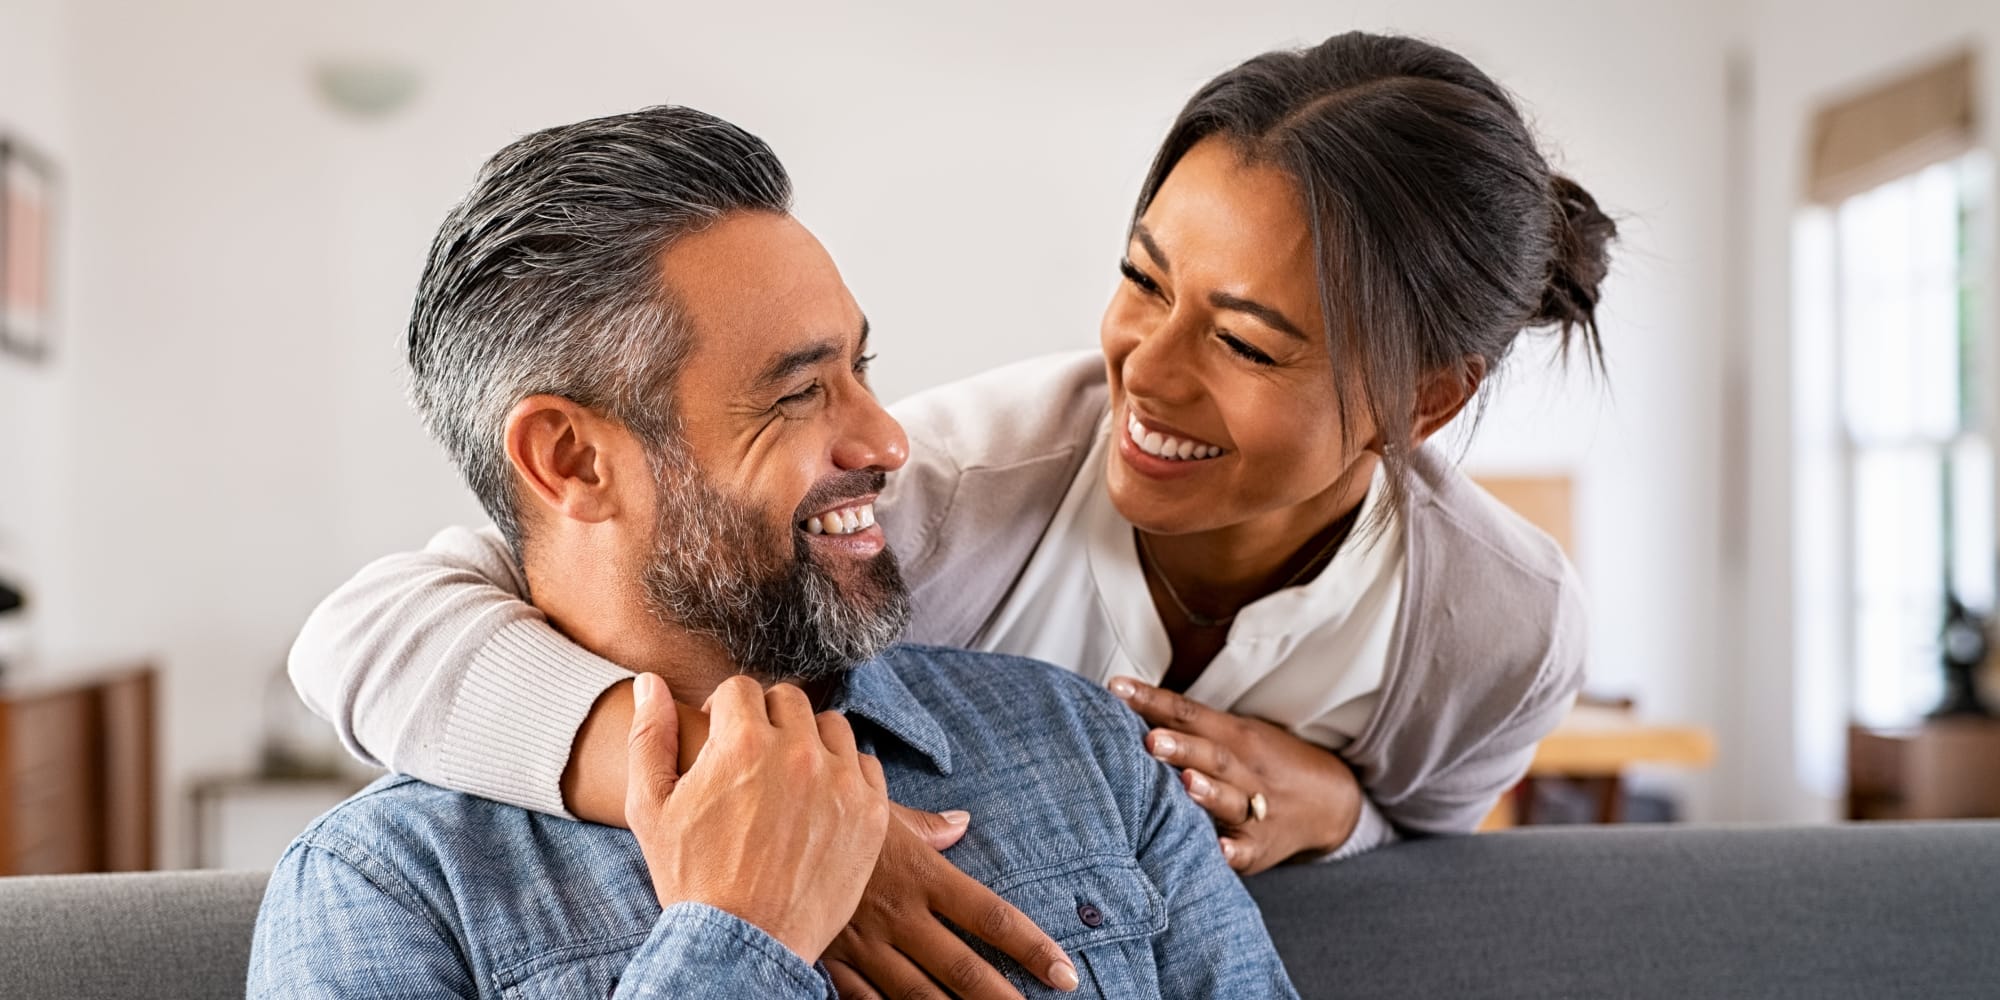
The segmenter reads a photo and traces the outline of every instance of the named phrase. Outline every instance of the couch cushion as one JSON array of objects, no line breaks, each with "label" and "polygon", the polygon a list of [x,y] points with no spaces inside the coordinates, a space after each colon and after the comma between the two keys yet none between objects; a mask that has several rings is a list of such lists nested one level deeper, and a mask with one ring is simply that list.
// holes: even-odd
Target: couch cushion
[{"label": "couch cushion", "polygon": [[1248,881],[1303,997],[1788,997],[2000,997],[2000,822],[1767,828],[1639,827],[1546,828],[1406,844],[1344,862],[1278,869]]}]

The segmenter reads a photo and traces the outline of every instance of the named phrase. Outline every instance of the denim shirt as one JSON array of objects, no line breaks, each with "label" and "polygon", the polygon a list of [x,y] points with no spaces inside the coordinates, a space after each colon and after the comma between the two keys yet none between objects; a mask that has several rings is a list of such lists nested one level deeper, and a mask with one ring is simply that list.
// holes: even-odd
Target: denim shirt
[{"label": "denim shirt", "polygon": [[[918,809],[970,811],[970,830],[946,856],[1034,920],[1074,958],[1082,988],[1060,995],[982,943],[973,943],[1026,997],[1294,997],[1294,993],[1251,899],[1220,853],[1209,818],[1185,795],[1171,769],[1144,753],[1140,720],[1103,690],[1059,669],[1017,658],[902,645],[855,670],[831,706],[847,714],[863,750],[880,758],[893,799]],[[720,910],[686,902],[661,910],[638,845],[628,831],[537,814],[394,776],[382,779],[316,821],[286,852],[272,877],[258,920],[248,979],[250,997],[708,997],[759,1000],[832,996],[831,980],[762,931]]]}]

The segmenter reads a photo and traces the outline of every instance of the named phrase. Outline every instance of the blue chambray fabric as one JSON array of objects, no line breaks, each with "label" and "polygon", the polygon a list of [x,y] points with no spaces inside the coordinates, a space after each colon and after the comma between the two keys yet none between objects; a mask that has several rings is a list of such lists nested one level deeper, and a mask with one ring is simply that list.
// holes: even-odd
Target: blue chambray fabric
[{"label": "blue chambray fabric", "polygon": [[[969,831],[947,857],[1037,921],[1077,962],[1082,989],[1058,994],[986,946],[974,943],[1027,997],[1248,998],[1295,996],[1252,901],[1220,854],[1209,818],[1186,797],[1170,769],[1143,753],[1141,721],[1106,692],[1066,671],[1017,658],[906,644],[857,669],[832,704],[850,718],[862,748],[880,757],[894,799],[922,810],[966,809],[973,815]],[[260,913],[248,979],[251,997],[704,997],[751,1000],[831,996],[831,980],[756,928],[718,910],[688,903],[660,910],[637,843],[626,831],[536,814],[392,775],[324,815],[293,844],[276,868]]]}]

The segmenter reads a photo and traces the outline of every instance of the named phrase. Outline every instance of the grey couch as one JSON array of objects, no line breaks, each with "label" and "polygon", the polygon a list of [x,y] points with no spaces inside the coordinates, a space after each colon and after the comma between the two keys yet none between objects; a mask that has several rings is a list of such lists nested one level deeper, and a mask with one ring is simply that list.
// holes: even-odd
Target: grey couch
[{"label": "grey couch", "polygon": [[[1340,864],[1280,869],[1249,883],[1304,997],[2000,998],[2000,822],[1804,828],[1552,828],[1402,845]],[[9,1000],[240,997],[251,930],[264,879],[260,873],[199,873],[0,879],[0,996]]]}]

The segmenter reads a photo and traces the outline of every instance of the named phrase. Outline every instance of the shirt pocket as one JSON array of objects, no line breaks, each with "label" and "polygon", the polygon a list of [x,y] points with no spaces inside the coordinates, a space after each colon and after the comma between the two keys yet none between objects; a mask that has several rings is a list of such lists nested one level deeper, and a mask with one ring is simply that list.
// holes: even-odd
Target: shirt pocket
[{"label": "shirt pocket", "polygon": [[607,998],[616,991],[622,973],[636,951],[649,937],[650,930],[611,938],[585,941],[553,948],[498,971],[495,977],[502,996],[511,1000],[547,1000],[551,998]]},{"label": "shirt pocket", "polygon": [[1151,942],[1168,927],[1168,912],[1162,895],[1134,858],[1115,855],[1095,855],[1013,874],[993,884],[995,892],[1017,908],[1059,944],[1076,964],[1081,982],[1078,992],[1063,994],[1048,989],[1021,971],[1019,966],[978,944],[1028,997],[1064,997],[1145,998],[1159,995]]}]

